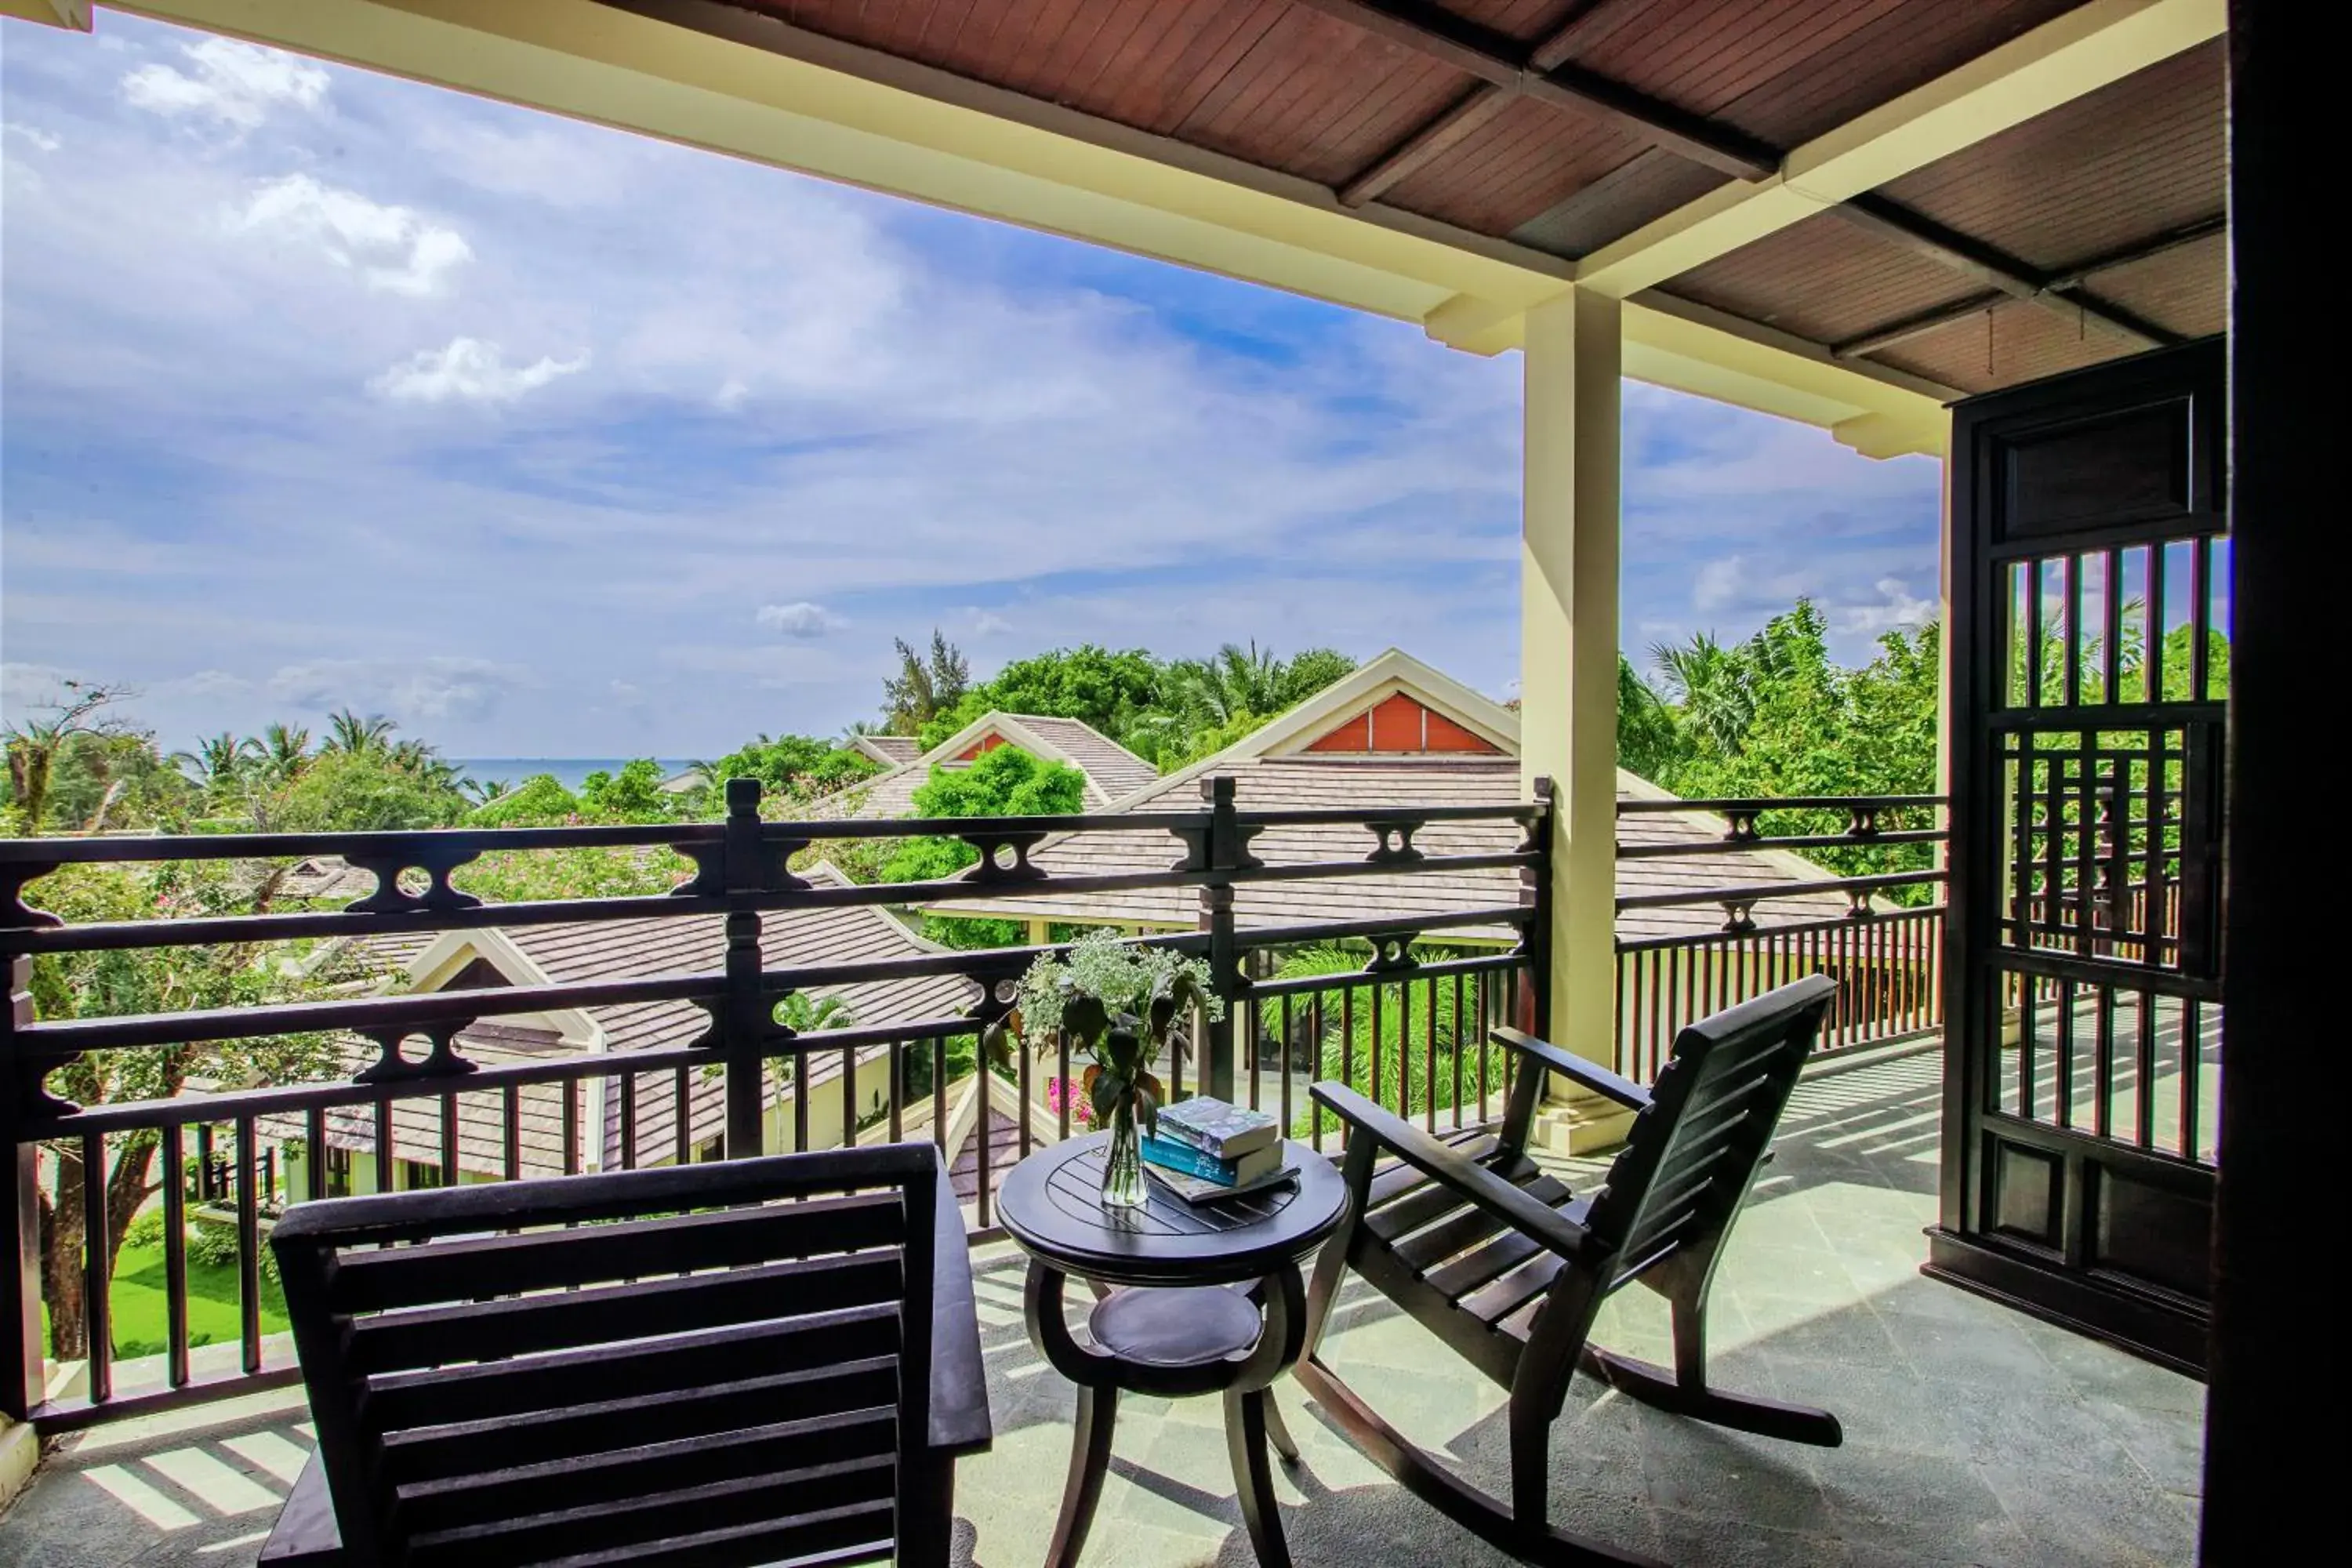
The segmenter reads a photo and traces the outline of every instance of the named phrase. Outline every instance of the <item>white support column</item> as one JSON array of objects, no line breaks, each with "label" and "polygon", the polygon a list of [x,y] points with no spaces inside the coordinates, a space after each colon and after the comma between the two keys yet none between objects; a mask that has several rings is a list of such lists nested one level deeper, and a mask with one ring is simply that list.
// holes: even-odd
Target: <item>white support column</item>
[{"label": "white support column", "polygon": [[[1528,312],[1525,334],[1521,699],[1522,776],[1553,778],[1559,805],[1555,844],[1550,1031],[1556,1045],[1614,1068],[1614,872],[1620,506],[1621,307],[1613,299],[1580,289]],[[1605,1101],[1573,1096],[1541,1119],[1545,1142],[1580,1152],[1621,1142],[1630,1116]]]}]

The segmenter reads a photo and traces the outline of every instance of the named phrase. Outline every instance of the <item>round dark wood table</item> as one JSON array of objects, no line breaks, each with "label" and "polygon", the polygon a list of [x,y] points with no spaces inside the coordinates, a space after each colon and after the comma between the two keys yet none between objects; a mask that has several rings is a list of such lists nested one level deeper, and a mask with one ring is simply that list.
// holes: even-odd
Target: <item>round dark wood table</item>
[{"label": "round dark wood table", "polygon": [[[1148,1206],[1109,1209],[1099,1201],[1106,1133],[1095,1133],[1034,1152],[1008,1173],[998,1195],[998,1218],[1030,1258],[1024,1300],[1030,1337],[1049,1364],[1078,1386],[1076,1426],[1065,1497],[1047,1560],[1050,1568],[1072,1568],[1083,1546],[1108,1468],[1119,1392],[1174,1397],[1223,1393],[1228,1447],[1245,1525],[1261,1565],[1284,1568],[1289,1564],[1266,1453],[1269,1437],[1287,1461],[1298,1457],[1266,1389],[1295,1364],[1305,1348],[1306,1313],[1300,1262],[1337,1229],[1349,1202],[1342,1177],[1325,1157],[1297,1142],[1285,1142],[1285,1163],[1298,1169],[1290,1182],[1244,1196],[1194,1207],[1153,1184]],[[1069,1328],[1063,1295],[1071,1275],[1088,1282],[1097,1297],[1083,1342]]]}]

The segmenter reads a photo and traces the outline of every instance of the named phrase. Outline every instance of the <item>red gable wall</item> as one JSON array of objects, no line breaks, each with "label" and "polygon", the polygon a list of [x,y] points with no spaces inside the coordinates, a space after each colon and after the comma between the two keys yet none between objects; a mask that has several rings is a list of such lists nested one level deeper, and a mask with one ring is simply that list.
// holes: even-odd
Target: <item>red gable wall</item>
[{"label": "red gable wall", "polygon": [[1493,755],[1501,753],[1498,748],[1470,731],[1400,692],[1339,723],[1306,747],[1307,752],[1354,754],[1469,753]]},{"label": "red gable wall", "polygon": [[986,752],[995,749],[1006,743],[1003,736],[991,731],[957,756],[954,761],[967,763],[974,761]]}]

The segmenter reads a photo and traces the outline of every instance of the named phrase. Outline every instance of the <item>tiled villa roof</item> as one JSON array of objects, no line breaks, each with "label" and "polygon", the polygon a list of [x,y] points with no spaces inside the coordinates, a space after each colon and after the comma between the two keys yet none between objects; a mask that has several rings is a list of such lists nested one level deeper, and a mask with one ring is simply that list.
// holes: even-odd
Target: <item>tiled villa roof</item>
[{"label": "tiled villa roof", "polygon": [[[1411,657],[1392,648],[1227,749],[1118,801],[1116,812],[1199,811],[1202,780],[1231,775],[1243,810],[1359,809],[1429,805],[1502,806],[1522,801],[1517,715]],[[1516,904],[1520,891],[1517,868],[1433,874],[1384,875],[1249,884],[1235,889],[1236,919],[1244,929]],[[940,904],[930,912],[1050,920],[1066,923],[1194,929],[1199,921],[1197,891],[1180,887]],[[1769,850],[1620,861],[1616,887],[1621,897],[1722,886],[1801,882],[1829,875],[1793,856]],[[1125,833],[1051,837],[1032,852],[1031,862],[1057,876],[1102,875],[1167,868],[1181,850],[1177,841]],[[1357,826],[1289,826],[1267,829],[1251,841],[1251,851],[1270,865],[1360,859],[1375,846],[1370,834]],[[1511,823],[1433,824],[1415,836],[1415,847],[1432,855],[1496,854],[1515,849],[1522,835]],[[1717,932],[1726,917],[1718,905],[1624,911],[1616,927],[1625,940]],[[1726,825],[1697,814],[1640,815],[1620,820],[1619,838],[1626,844],[1719,840]],[[1759,925],[1784,924],[1841,917],[1848,908],[1841,894],[1765,898],[1751,911]],[[1658,798],[1664,792],[1620,770],[1619,797]],[[1505,941],[1508,926],[1458,929],[1461,940]]]},{"label": "tiled villa roof", "polygon": [[[1085,811],[1101,811],[1123,796],[1157,782],[1160,775],[1151,763],[1129,752],[1079,720],[992,711],[922,754],[811,804],[804,815],[814,819],[905,817],[915,814],[914,793],[929,782],[933,766],[958,766],[1001,744],[1015,745],[1045,760],[1067,763],[1087,776]],[[861,737],[861,741],[905,740],[901,737]]]},{"label": "tiled villa roof", "polygon": [[[557,984],[719,969],[724,962],[723,915],[528,926],[454,932],[423,942],[410,936],[369,940],[365,951],[379,963],[402,968],[415,989],[432,990],[484,961],[511,984]],[[462,1053],[485,1065],[603,1048],[622,1062],[631,1054],[689,1044],[708,1030],[709,1016],[690,1002],[667,1001],[579,1010],[551,1018],[487,1018],[457,1037]],[[919,956],[938,951],[876,906],[770,910],[762,919],[762,963],[769,968],[827,965]],[[859,1026],[916,1022],[961,1015],[979,996],[973,983],[952,974],[813,989],[813,996],[840,995]],[[523,1175],[562,1171],[562,1089],[538,1085],[520,1091]],[[637,1083],[635,1163],[649,1164],[674,1158],[677,1145],[677,1075],[667,1071]],[[502,1174],[504,1148],[499,1096],[460,1096],[460,1169]],[[395,1157],[438,1165],[442,1157],[436,1100],[394,1102]],[[723,1127],[723,1081],[690,1071],[686,1087],[689,1145],[716,1137]],[[375,1131],[372,1109],[331,1111],[327,1136],[331,1145],[373,1153]],[[838,1051],[812,1054],[808,1079],[814,1127],[840,1113],[816,1091],[839,1079],[845,1063]],[[607,1166],[621,1163],[618,1079],[607,1099],[602,1149]],[[374,1058],[374,1045],[353,1039],[343,1051],[353,1070]],[[583,1160],[593,1152],[585,1084],[578,1084]],[[273,1119],[272,1136],[301,1137],[300,1119]],[[807,874],[819,884],[848,885],[836,870],[822,864]],[[887,1048],[873,1046],[859,1054],[861,1064]]]},{"label": "tiled villa roof", "polygon": [[923,750],[916,737],[892,734],[863,734],[850,738],[849,747],[887,766],[896,766],[915,761]]},{"label": "tiled villa roof", "polygon": [[[1213,772],[1234,779],[1237,805],[1245,810],[1363,809],[1390,805],[1506,805],[1523,799],[1517,759],[1466,757],[1373,759],[1293,756],[1237,759]],[[1235,919],[1244,929],[1513,904],[1518,899],[1518,872],[1509,868],[1246,884],[1235,889]],[[992,914],[1077,923],[1196,928],[1197,892],[1185,887],[1148,889],[939,905],[933,913]],[[1627,896],[1691,888],[1794,882],[1829,875],[1783,854],[1748,852],[1620,861],[1617,891]],[[1129,834],[1096,834],[1052,838],[1033,852],[1032,862],[1060,877],[1165,868],[1181,850],[1178,842]],[[1271,827],[1250,841],[1252,852],[1270,865],[1362,858],[1374,845],[1370,834],[1353,826]],[[1508,823],[1439,824],[1417,833],[1414,847],[1433,855],[1495,854],[1516,848],[1521,832]],[[1628,940],[1718,931],[1724,911],[1708,905],[1625,911],[1616,920],[1619,935]],[[1707,842],[1723,836],[1721,821],[1697,815],[1661,814],[1624,817],[1618,827],[1623,843]],[[1752,915],[1762,925],[1838,918],[1848,907],[1843,896],[1816,894],[1761,900]],[[1200,810],[1198,782],[1170,780],[1171,786],[1121,802],[1121,812]],[[1654,788],[1621,772],[1621,798],[1656,797]],[[1461,939],[1498,941],[1512,933],[1501,926],[1460,930]]]}]

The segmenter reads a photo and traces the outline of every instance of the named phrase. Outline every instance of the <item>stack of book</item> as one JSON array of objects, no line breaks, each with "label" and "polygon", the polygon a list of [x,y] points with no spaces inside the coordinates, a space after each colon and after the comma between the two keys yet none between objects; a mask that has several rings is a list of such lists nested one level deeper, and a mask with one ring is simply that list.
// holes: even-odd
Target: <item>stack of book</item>
[{"label": "stack of book", "polygon": [[1141,1139],[1141,1155],[1148,1174],[1183,1200],[1195,1203],[1270,1186],[1296,1173],[1283,1163],[1284,1149],[1276,1119],[1264,1112],[1244,1109],[1208,1096],[1197,1096],[1159,1110],[1156,1133]]}]

